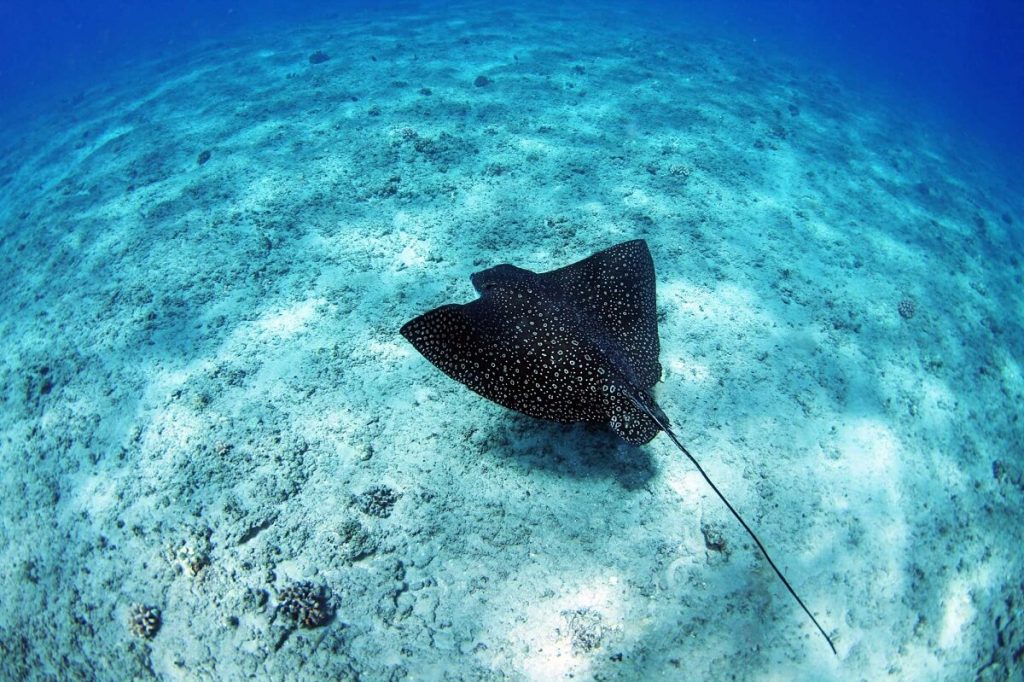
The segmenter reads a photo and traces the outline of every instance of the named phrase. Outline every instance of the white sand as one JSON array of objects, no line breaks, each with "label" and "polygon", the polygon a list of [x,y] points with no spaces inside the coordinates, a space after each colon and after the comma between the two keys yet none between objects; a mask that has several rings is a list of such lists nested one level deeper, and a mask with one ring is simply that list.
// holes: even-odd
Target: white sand
[{"label": "white sand", "polygon": [[[479,679],[1002,680],[1024,675],[1022,340],[1022,194],[986,164],[984,150],[904,118],[890,104],[803,65],[726,40],[671,33],[611,13],[500,12],[471,5],[439,16],[351,17],[148,61],[5,133],[0,175],[2,392],[0,396],[0,679]],[[400,324],[435,305],[471,300],[470,273],[506,261],[541,272],[624,240],[647,238],[657,264],[664,378],[657,397],[690,448],[752,525],[840,649],[835,658],[728,513],[664,435],[642,449],[627,447],[605,429],[538,422],[486,402],[438,372],[397,334]],[[325,587],[336,616],[323,628],[297,630],[275,610],[277,591],[300,579]],[[160,608],[163,625],[152,640],[136,638],[126,622],[134,602]],[[400,496],[386,518],[364,512],[357,496],[381,484]],[[709,549],[706,534],[724,537],[725,551]],[[897,312],[903,298],[917,307],[909,320]]]}]

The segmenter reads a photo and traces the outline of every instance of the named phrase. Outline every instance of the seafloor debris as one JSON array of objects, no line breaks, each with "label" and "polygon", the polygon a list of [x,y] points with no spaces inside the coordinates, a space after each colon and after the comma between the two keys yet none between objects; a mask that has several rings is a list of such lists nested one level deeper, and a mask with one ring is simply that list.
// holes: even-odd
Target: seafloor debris
[{"label": "seafloor debris", "polygon": [[703,535],[706,549],[717,552],[725,552],[727,545],[725,537],[720,527],[701,522],[701,531]]},{"label": "seafloor debris", "polygon": [[338,527],[337,536],[342,556],[349,562],[354,562],[369,556],[376,552],[378,545],[376,538],[358,521],[354,519],[345,519]]},{"label": "seafloor debris", "polygon": [[587,653],[601,646],[606,630],[600,613],[590,608],[582,608],[573,610],[563,611],[562,616],[566,618],[571,645],[574,652],[578,654]]}]

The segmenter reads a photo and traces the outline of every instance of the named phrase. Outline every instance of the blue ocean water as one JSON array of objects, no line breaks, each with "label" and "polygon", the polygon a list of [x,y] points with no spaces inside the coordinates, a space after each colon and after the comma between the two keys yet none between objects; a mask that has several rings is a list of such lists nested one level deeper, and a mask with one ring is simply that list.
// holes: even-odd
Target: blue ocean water
[{"label": "blue ocean water", "polygon": [[[48,2],[0,4],[0,486],[0,679],[506,679],[560,682],[569,679],[1016,679],[1022,677],[1024,442],[1024,315],[1020,3],[828,2],[499,3],[491,2]],[[662,432],[635,448],[598,415],[590,425],[543,422],[490,403],[430,365],[399,331],[421,312],[475,299],[472,275],[503,263],[548,273],[615,244],[640,243],[651,257],[612,263],[622,282],[655,279],[659,356],[644,371],[673,429],[750,523],[806,603],[807,620],[708,486]],[[627,328],[638,299],[603,267],[571,289]],[[511,358],[547,357],[571,378],[577,338],[506,336]],[[533,386],[570,405],[579,398],[560,380]],[[594,322],[595,356],[625,362]],[[514,380],[517,372],[494,360],[481,370]]]},{"label": "blue ocean water", "polygon": [[1013,0],[959,0],[947,2],[866,0],[861,2],[835,2],[808,0],[767,0],[751,2],[665,2],[659,7],[671,21],[685,22],[687,14],[695,11],[716,29],[770,45],[807,63],[834,70],[866,87],[879,89],[910,112],[949,125],[953,134],[961,133],[978,138],[1003,153],[1003,159],[1013,162],[1024,147],[1024,4]]},{"label": "blue ocean water", "polygon": [[[698,24],[706,31],[765,45],[888,94],[912,115],[928,117],[949,126],[951,134],[975,137],[1013,167],[1024,153],[1024,5],[1014,0],[952,0],[948,2],[867,0],[860,2],[805,0],[683,0],[671,2],[616,3],[620,7],[643,11],[662,26],[689,29]],[[16,106],[47,94],[67,97],[146,55],[175,52],[199,41],[275,30],[312,17],[372,11],[383,16],[413,10],[443,15],[450,10],[447,2],[320,2],[161,0],[143,3],[99,1],[90,2],[52,1],[25,3],[8,0],[0,4],[0,100]],[[563,11],[586,17],[588,4],[566,3]]]}]

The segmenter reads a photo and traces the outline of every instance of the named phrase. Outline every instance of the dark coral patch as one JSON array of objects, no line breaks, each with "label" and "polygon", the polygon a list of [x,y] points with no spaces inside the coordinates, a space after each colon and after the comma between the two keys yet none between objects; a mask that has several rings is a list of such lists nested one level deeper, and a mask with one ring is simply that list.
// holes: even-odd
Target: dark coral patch
[{"label": "dark coral patch", "polygon": [[332,610],[325,597],[323,588],[308,581],[302,581],[284,588],[278,596],[278,611],[290,620],[304,628],[310,629],[322,626],[328,622],[333,615]]},{"label": "dark coral patch", "polygon": [[380,518],[387,518],[391,513],[393,507],[399,498],[399,493],[384,485],[377,485],[368,489],[361,494],[353,498],[353,502],[358,509],[366,514]]}]

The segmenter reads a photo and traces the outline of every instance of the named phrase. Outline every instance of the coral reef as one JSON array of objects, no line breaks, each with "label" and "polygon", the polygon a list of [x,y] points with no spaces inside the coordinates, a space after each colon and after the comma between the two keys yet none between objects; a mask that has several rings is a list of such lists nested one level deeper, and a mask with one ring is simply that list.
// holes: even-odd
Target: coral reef
[{"label": "coral reef", "polygon": [[916,304],[914,300],[909,298],[903,298],[898,304],[898,311],[901,317],[908,320],[914,317],[916,310]]},{"label": "coral reef", "polygon": [[380,518],[387,518],[391,513],[393,507],[399,498],[399,494],[388,486],[378,485],[368,489],[353,499],[354,505],[363,513]]},{"label": "coral reef", "polygon": [[132,633],[136,636],[147,640],[152,639],[159,630],[162,623],[160,612],[157,607],[145,605],[141,603],[135,603],[130,607],[129,622],[129,627]]},{"label": "coral reef", "polygon": [[328,622],[332,615],[330,607],[325,597],[323,588],[308,581],[301,581],[288,586],[279,593],[277,610],[288,618],[304,628],[313,628],[321,626]]},{"label": "coral reef", "polygon": [[211,539],[212,530],[199,524],[185,527],[179,540],[166,546],[164,554],[165,559],[180,572],[191,577],[196,577],[210,563]]}]

